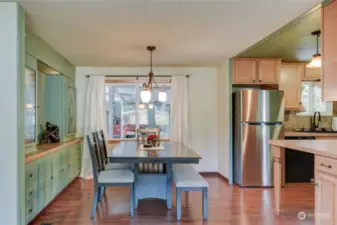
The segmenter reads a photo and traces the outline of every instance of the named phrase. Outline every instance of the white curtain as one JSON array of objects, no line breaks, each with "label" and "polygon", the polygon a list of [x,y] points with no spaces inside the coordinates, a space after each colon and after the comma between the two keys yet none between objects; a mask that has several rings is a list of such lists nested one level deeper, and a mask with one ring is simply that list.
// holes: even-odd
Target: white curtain
[{"label": "white curtain", "polygon": [[188,78],[184,76],[178,76],[172,77],[171,92],[171,135],[170,140],[172,141],[179,142],[183,144],[188,147],[191,147],[190,127],[189,108],[189,95]]},{"label": "white curtain", "polygon": [[89,78],[86,97],[86,106],[84,126],[84,141],[82,157],[82,165],[80,177],[87,179],[91,179],[93,177],[92,170],[91,158],[86,139],[86,135],[90,134],[96,131],[103,130],[106,137],[107,122],[106,118],[105,95],[104,97],[105,89],[105,76],[90,76]]}]

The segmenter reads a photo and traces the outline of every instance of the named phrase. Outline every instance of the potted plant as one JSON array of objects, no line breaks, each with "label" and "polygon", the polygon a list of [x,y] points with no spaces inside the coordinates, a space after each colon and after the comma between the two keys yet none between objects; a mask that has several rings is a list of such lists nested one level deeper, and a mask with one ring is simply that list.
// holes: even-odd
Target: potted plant
[{"label": "potted plant", "polygon": [[149,134],[151,135],[148,135],[147,139],[147,143],[152,145],[154,147],[159,145],[159,140],[158,136],[154,134]]}]

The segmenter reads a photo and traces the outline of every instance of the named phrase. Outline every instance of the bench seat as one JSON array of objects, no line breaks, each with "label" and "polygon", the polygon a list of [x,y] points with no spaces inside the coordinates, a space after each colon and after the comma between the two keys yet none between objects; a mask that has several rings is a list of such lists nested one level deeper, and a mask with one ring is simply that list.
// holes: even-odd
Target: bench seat
[{"label": "bench seat", "polygon": [[202,197],[203,217],[206,221],[208,217],[208,184],[203,178],[192,166],[188,165],[183,165],[177,164],[179,165],[174,165],[173,170],[173,180],[175,184],[176,188],[176,217],[179,222],[181,219],[181,191],[202,191]]},{"label": "bench seat", "polygon": [[191,166],[182,164],[183,165],[174,165],[173,170],[173,180],[176,186],[176,187],[183,188],[200,187],[200,188],[204,187],[208,187],[208,184],[198,172]]}]

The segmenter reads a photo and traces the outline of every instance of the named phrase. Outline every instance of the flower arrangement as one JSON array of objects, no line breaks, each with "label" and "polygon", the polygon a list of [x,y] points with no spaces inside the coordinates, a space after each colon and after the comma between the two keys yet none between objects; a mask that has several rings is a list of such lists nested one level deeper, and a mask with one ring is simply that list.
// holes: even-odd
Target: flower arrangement
[{"label": "flower arrangement", "polygon": [[148,134],[147,141],[148,144],[152,144],[152,146],[158,146],[159,144],[159,138],[158,136],[154,134],[150,134],[149,136]]}]

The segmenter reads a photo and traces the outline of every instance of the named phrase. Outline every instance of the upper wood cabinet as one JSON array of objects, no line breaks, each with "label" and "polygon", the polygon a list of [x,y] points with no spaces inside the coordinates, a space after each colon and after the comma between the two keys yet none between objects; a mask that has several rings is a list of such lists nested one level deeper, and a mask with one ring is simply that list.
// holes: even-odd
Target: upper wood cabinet
[{"label": "upper wood cabinet", "polygon": [[304,77],[303,75],[302,80],[308,81],[319,80],[321,79],[321,73],[322,75],[321,68],[311,68],[305,67]]},{"label": "upper wood cabinet", "polygon": [[232,82],[234,84],[278,84],[278,79],[280,72],[281,63],[281,59],[265,59],[243,58],[232,59],[232,73],[233,77]]},{"label": "upper wood cabinet", "polygon": [[256,83],[257,65],[257,61],[253,59],[234,59],[233,58],[232,63],[233,85],[234,84],[252,84]]},{"label": "upper wood cabinet", "polygon": [[279,90],[283,90],[284,91],[285,101],[285,108],[289,110],[300,110],[301,108],[301,79],[304,75],[305,65],[301,63],[283,63],[281,69],[281,71],[279,81]]},{"label": "upper wood cabinet", "polygon": [[281,61],[280,59],[264,59],[262,60],[258,60],[258,81],[259,83],[268,84],[274,84],[278,83],[279,75],[280,75]]},{"label": "upper wood cabinet", "polygon": [[322,69],[323,101],[336,101],[337,99],[337,48],[337,31],[336,27],[337,21],[337,0],[334,0],[322,8],[322,55],[323,59],[322,64]]}]

